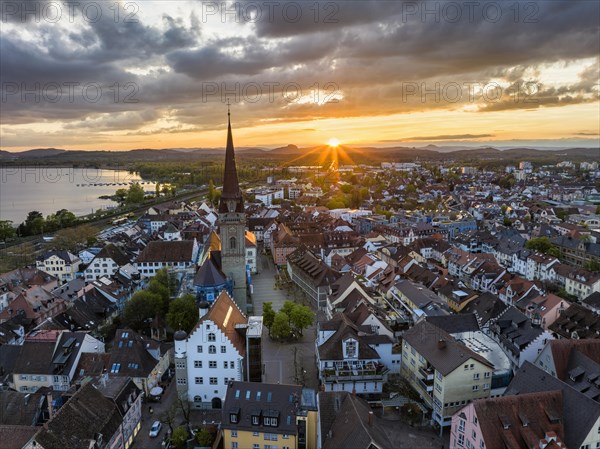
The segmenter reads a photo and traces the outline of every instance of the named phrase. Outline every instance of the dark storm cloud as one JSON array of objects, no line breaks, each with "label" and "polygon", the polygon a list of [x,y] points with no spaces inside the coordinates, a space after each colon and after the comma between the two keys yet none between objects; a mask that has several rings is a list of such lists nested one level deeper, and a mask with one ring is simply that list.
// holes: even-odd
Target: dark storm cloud
[{"label": "dark storm cloud", "polygon": [[[475,10],[472,19],[463,3],[460,21],[449,20],[448,2],[411,2],[389,1],[300,2],[302,16],[296,21],[293,7],[283,8],[287,2],[280,2],[272,17],[265,14],[267,2],[246,2],[241,5],[255,4],[264,8],[260,21],[242,25],[249,37],[224,37],[205,33],[203,18],[191,13],[187,17],[163,16],[161,24],[145,23],[141,14],[132,22],[113,19],[112,2],[105,3],[101,21],[86,23],[67,32],[51,23],[26,23],[27,30],[38,30],[39,42],[34,43],[19,32],[0,35],[0,74],[3,83],[45,83],[60,82],[97,83],[104,87],[133,83],[138,87],[137,104],[111,100],[110,96],[93,103],[76,98],[74,102],[23,101],[19,95],[12,95],[2,102],[2,124],[42,121],[70,121],[67,130],[135,130],[156,121],[163,113],[182,124],[159,128],[173,133],[222,127],[224,118],[215,117],[215,106],[223,106],[220,93],[208,98],[202,97],[206,82],[233,85],[276,83],[272,100],[264,94],[255,104],[238,97],[237,123],[250,126],[268,118],[288,122],[312,118],[369,116],[424,110],[456,109],[468,102],[464,99],[457,102],[405,94],[412,83],[426,83],[426,87],[468,82],[483,84],[500,77],[514,85],[529,81],[525,74],[533,73],[536,80],[541,64],[597,57],[600,52],[598,20],[600,1],[540,1],[534,10],[525,9],[533,2],[518,2],[519,18],[515,17],[513,2],[484,2],[500,6],[502,15],[495,22],[490,11]],[[597,64],[583,72],[579,81],[563,87],[540,86],[534,106],[507,96],[500,101],[475,103],[480,111],[559,106],[597,100]],[[290,102],[281,94],[284,84],[298,83],[306,94],[311,86],[333,83],[343,98],[339,103],[318,104]],[[159,67],[147,75],[132,75],[128,69],[149,66]],[[151,2],[138,2],[141,9],[155,7]],[[440,14],[423,14],[439,7]],[[12,16],[5,23],[16,23],[20,20]],[[235,24],[223,23],[228,30]]]}]

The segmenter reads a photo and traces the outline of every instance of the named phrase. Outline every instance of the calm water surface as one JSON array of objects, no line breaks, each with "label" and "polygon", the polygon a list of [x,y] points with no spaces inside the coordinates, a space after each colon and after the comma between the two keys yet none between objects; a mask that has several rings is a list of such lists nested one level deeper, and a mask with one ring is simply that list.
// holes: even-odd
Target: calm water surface
[{"label": "calm water surface", "polygon": [[11,220],[16,225],[24,221],[30,211],[36,210],[46,216],[61,209],[67,209],[78,216],[88,214],[99,209],[112,208],[118,204],[110,200],[98,199],[102,195],[113,195],[118,188],[127,188],[129,184],[135,181],[140,181],[145,191],[154,192],[156,184],[148,182],[144,183],[137,174],[131,174],[126,171],[87,168],[29,167],[0,167],[0,220]]}]

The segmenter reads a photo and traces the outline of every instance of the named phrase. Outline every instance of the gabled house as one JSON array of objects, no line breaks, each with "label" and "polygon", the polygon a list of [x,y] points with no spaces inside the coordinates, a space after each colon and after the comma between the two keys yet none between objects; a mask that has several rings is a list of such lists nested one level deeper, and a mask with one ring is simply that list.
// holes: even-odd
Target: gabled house
[{"label": "gabled house", "polygon": [[260,359],[260,355],[249,351],[249,319],[239,308],[229,294],[224,289],[212,304],[201,303],[199,321],[189,335],[182,331],[177,331],[174,336],[175,342],[175,361],[177,389],[179,394],[186,398],[194,408],[221,408],[226,395],[230,381],[241,381],[247,378],[248,368],[246,357]]},{"label": "gabled house", "polygon": [[547,416],[561,422],[564,426],[564,442],[567,448],[595,448],[600,442],[600,434],[597,430],[600,426],[600,407],[597,402],[581,392],[549,374],[531,363],[526,363],[517,371],[504,396],[517,395],[516,399],[529,393],[538,395],[544,392],[561,392],[563,400],[562,414],[558,410],[554,413],[550,408],[545,412]]},{"label": "gabled house", "polygon": [[227,387],[221,422],[223,448],[250,449],[260,447],[272,448],[279,447],[303,449],[314,449],[318,447],[318,404],[316,391],[300,386],[230,381]]},{"label": "gabled house", "polygon": [[543,348],[547,342],[554,338],[550,332],[543,329],[515,307],[509,307],[493,320],[490,326],[490,335],[498,342],[512,362],[515,369],[521,366],[527,361],[532,362]]},{"label": "gabled house", "polygon": [[109,244],[102,248],[90,263],[84,272],[86,281],[93,281],[100,277],[113,275],[118,271],[120,267],[124,266],[130,263],[129,257],[122,252],[115,244]]},{"label": "gabled house", "polygon": [[109,365],[107,369],[110,377],[126,377],[131,378],[140,390],[149,395],[151,389],[158,385],[162,377],[168,370],[172,356],[172,349],[151,340],[146,339],[130,329],[118,329],[110,352]]},{"label": "gabled house", "polygon": [[79,257],[65,250],[52,250],[39,257],[36,262],[36,267],[40,270],[50,274],[56,277],[63,282],[71,281],[75,278],[81,263]]},{"label": "gabled house", "polygon": [[123,419],[116,404],[111,400],[107,398],[95,387],[90,382],[81,387],[35,435],[23,448],[28,449],[86,449],[90,448],[105,449],[125,449],[122,427]]},{"label": "gabled house", "polygon": [[432,419],[442,427],[450,425],[453,413],[472,400],[490,397],[492,375],[494,370],[493,364],[483,357],[459,342],[444,330],[424,320],[422,320],[403,334],[401,374],[417,392],[432,411]]},{"label": "gabled house", "polygon": [[71,386],[82,353],[104,352],[104,343],[84,332],[52,331],[47,334],[49,338],[39,338],[35,340],[25,340],[16,357],[13,369],[13,381],[14,389],[21,392],[34,392],[43,387],[47,387],[60,391],[67,391]]},{"label": "gabled house", "polygon": [[194,267],[198,257],[199,247],[196,240],[186,241],[153,241],[148,244],[137,258],[135,263],[139,272],[142,277],[153,277],[160,270],[164,268],[183,270]]},{"label": "gabled house", "polygon": [[340,313],[335,315],[332,320],[318,324],[316,347],[317,363],[321,381],[326,391],[347,391],[362,395],[379,395],[382,391],[383,385],[387,380],[387,374],[392,369],[398,369],[400,355],[393,352],[393,340],[387,335],[373,332],[371,326],[365,325],[359,326],[354,323],[344,314]]},{"label": "gabled house", "polygon": [[475,400],[454,414],[452,420],[450,442],[450,449],[475,448],[498,449],[530,449],[534,447],[542,449],[566,449],[565,439],[563,395],[561,391],[547,391],[549,392],[523,394],[516,396],[499,397]]}]

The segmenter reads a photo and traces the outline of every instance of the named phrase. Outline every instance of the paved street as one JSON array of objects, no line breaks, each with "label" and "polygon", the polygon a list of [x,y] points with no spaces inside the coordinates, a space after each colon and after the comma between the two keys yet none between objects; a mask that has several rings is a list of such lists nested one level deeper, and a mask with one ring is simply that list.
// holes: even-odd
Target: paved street
[{"label": "paved street", "polygon": [[[297,343],[280,343],[272,341],[268,335],[268,329],[264,326],[263,333],[263,358],[264,370],[263,381],[270,383],[282,383],[287,384],[302,383],[316,389],[318,385],[314,345],[316,334],[316,324],[304,330],[304,334]],[[259,274],[253,276],[254,292],[253,296],[254,306],[254,312],[257,316],[262,314],[262,304],[269,301],[273,303],[273,310],[278,311],[286,300],[293,300],[293,296],[288,296],[285,290],[275,288],[275,278],[276,272],[270,257],[260,254],[258,264]],[[294,351],[296,351],[296,365],[294,361]]]},{"label": "paved street", "polygon": [[[160,420],[162,414],[171,407],[176,397],[176,383],[173,379],[164,393],[160,402],[146,402],[142,408],[142,426],[131,447],[133,449],[160,449],[163,447],[161,444],[169,428],[167,424],[163,423],[162,428],[157,438],[149,438],[150,427],[155,420]],[[149,409],[151,406],[154,412],[150,414]],[[180,422],[176,421],[178,425]]]}]

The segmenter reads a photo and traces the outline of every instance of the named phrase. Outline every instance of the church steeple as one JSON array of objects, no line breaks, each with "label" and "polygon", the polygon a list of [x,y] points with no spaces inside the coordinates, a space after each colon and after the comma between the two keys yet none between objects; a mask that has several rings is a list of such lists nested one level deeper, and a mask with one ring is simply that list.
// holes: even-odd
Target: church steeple
[{"label": "church steeple", "polygon": [[226,150],[225,161],[223,185],[222,193],[219,206],[219,213],[235,212],[240,213],[244,211],[242,194],[240,189],[236,166],[234,148],[231,128],[229,104],[228,105],[228,126]]}]

